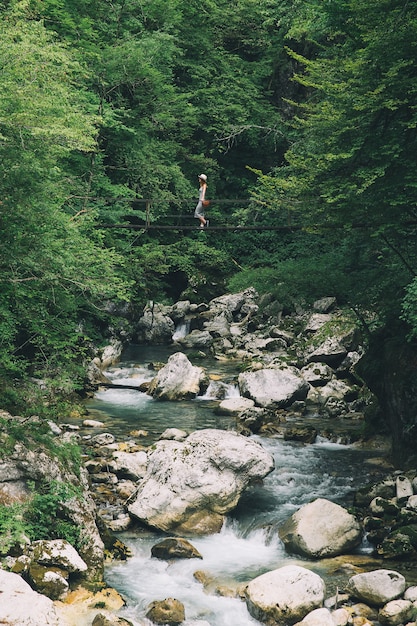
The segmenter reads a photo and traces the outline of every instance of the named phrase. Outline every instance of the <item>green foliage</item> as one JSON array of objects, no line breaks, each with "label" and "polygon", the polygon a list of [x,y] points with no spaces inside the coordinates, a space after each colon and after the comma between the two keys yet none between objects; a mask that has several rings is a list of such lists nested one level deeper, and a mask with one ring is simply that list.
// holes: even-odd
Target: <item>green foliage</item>
[{"label": "green foliage", "polygon": [[60,482],[54,481],[50,483],[44,483],[36,487],[32,484],[32,496],[27,502],[4,505],[0,503],[0,554],[7,555],[14,546],[20,544],[24,541],[24,537],[28,537],[32,541],[42,540],[63,539],[67,541],[77,549],[82,548],[82,540],[79,526],[70,520],[66,513],[66,507],[70,506],[72,500],[81,496],[80,491],[73,486]]},{"label": "green foliage", "polygon": [[70,154],[93,150],[96,146],[98,99],[86,92],[84,84],[85,70],[64,46],[55,41],[40,22],[26,18],[25,5],[17,3],[6,20],[1,21],[0,54],[3,65],[0,77],[0,157],[4,166],[0,184],[1,212],[0,251],[0,330],[0,377],[24,373],[26,360],[37,361],[52,370],[54,365],[79,361],[85,341],[77,330],[80,316],[95,317],[107,299],[126,299],[128,291],[127,282],[120,276],[123,258],[113,250],[104,248],[97,232],[91,232],[94,225],[87,215],[75,220],[62,208],[71,186],[71,174],[63,168]]},{"label": "green foliage", "polygon": [[36,416],[31,418],[20,418],[12,419],[0,418],[0,428],[2,444],[1,453],[1,458],[3,458],[12,452],[16,443],[20,443],[29,449],[38,451],[40,447],[44,447],[69,471],[79,476],[81,464],[81,452],[79,446],[74,443],[62,443],[54,436],[47,421]]},{"label": "green foliage", "polygon": [[44,482],[40,485],[32,486],[33,494],[28,507],[25,513],[25,519],[27,523],[29,536],[33,541],[41,539],[64,539],[73,545],[76,549],[81,547],[81,534],[80,527],[69,519],[66,513],[66,508],[71,505],[71,500],[81,497],[80,490],[71,485],[56,481],[49,483]]},{"label": "green foliage", "polygon": [[409,337],[413,339],[417,339],[417,280],[415,277],[407,286],[404,298],[402,304],[402,313],[401,317],[406,321],[410,328]]},{"label": "green foliage", "polygon": [[28,526],[27,522],[24,518],[25,506],[18,503],[14,503],[6,505],[0,504],[0,555],[4,556],[8,554],[12,547],[21,543],[25,536],[28,536]]},{"label": "green foliage", "polygon": [[[217,296],[224,286],[225,279],[232,271],[232,265],[229,256],[209,245],[207,241],[200,238],[193,240],[189,238],[181,237],[177,242],[167,245],[144,244],[136,251],[134,261],[135,265],[132,269],[135,273],[135,283],[142,288],[147,300],[149,299],[169,302],[178,298],[183,288],[188,286],[192,289],[210,282],[214,285]],[[173,281],[175,276],[178,281]]]},{"label": "green foliage", "polygon": [[[415,243],[415,178],[414,174],[415,130],[415,93],[417,82],[412,69],[416,52],[417,13],[415,5],[387,1],[357,2],[353,0],[341,3],[299,3],[288,35],[296,39],[288,53],[299,68],[296,79],[306,90],[304,98],[291,104],[299,108],[293,122],[295,140],[287,152],[285,164],[271,173],[261,174],[259,187],[254,196],[254,200],[267,199],[263,208],[267,216],[289,214],[291,223],[322,235],[332,245],[338,236],[337,246],[346,253],[339,255],[335,273],[333,263],[328,277],[345,300],[364,303],[378,311],[382,320],[399,313],[398,303],[404,288],[414,275],[417,259]],[[408,321],[416,319],[411,313],[412,295],[406,303]],[[297,51],[303,41],[307,42],[305,55]]]}]

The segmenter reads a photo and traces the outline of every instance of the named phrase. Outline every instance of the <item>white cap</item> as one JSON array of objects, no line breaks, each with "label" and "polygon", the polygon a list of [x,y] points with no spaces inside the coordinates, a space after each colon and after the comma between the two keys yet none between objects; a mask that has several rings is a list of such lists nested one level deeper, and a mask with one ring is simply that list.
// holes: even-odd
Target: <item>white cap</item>
[{"label": "white cap", "polygon": [[198,178],[203,180],[206,181],[207,181],[207,176],[204,174],[200,174],[198,177]]}]

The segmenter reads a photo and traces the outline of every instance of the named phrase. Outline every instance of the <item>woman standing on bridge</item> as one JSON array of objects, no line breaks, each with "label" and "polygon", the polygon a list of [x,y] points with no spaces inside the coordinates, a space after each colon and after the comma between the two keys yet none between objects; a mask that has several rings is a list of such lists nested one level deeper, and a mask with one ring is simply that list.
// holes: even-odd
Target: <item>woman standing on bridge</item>
[{"label": "woman standing on bridge", "polygon": [[195,218],[199,219],[200,223],[200,228],[203,229],[209,225],[209,220],[205,219],[204,212],[204,207],[203,203],[205,199],[205,196],[207,188],[207,177],[205,174],[201,174],[198,176],[199,182],[199,198],[198,203],[195,210],[194,215]]}]

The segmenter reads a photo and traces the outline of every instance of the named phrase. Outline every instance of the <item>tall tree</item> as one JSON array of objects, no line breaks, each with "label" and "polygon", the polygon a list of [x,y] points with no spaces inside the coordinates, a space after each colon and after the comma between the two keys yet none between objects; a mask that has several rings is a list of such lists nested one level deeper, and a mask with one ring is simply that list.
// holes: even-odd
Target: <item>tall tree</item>
[{"label": "tall tree", "polygon": [[1,332],[0,353],[1,373],[24,370],[26,357],[46,369],[78,358],[82,333],[77,327],[81,318],[86,319],[103,306],[105,298],[124,296],[126,288],[117,271],[122,261],[115,252],[103,250],[99,240],[92,237],[84,221],[73,219],[63,208],[72,185],[64,161],[72,154],[90,153],[96,149],[97,123],[97,102],[82,88],[85,71],[63,45],[57,43],[40,22],[28,18],[26,3],[17,3],[0,24],[0,156],[2,163],[0,182],[0,328]]},{"label": "tall tree", "polygon": [[[376,391],[394,437],[394,452],[398,461],[410,454],[410,432],[416,429],[415,411],[417,396],[399,375],[410,355],[406,345],[407,329],[399,319],[405,316],[410,325],[408,330],[415,334],[417,315],[414,309],[417,271],[415,154],[417,146],[416,103],[417,78],[414,67],[417,50],[417,9],[416,4],[399,0],[347,0],[339,2],[301,4],[290,35],[299,40],[306,37],[310,42],[308,57],[290,49],[289,54],[301,67],[295,79],[307,89],[308,99],[298,103],[298,114],[294,117],[295,140],[286,154],[286,165],[262,180],[262,189],[275,192],[271,207],[279,208],[287,203],[304,225],[322,232],[338,231],[341,242],[347,242],[352,253],[346,256],[344,289],[345,297],[353,304],[371,307],[379,313],[378,335],[371,334],[371,351],[372,367],[363,368],[369,384]],[[400,306],[407,292],[404,315]],[[413,360],[408,359],[408,367],[414,370]],[[397,374],[398,384],[393,384],[392,377]],[[352,271],[355,277],[355,283],[350,280]]]}]

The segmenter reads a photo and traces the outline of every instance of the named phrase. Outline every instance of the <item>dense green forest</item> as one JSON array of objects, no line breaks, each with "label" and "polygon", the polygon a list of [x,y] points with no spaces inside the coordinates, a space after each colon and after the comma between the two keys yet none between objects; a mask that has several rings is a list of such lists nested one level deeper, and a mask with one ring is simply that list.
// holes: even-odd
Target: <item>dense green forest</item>
[{"label": "dense green forest", "polygon": [[[93,344],[105,341],[104,333],[123,322],[111,313],[128,306],[133,316],[149,300],[171,302],[183,295],[207,297],[253,285],[261,292],[271,292],[288,307],[330,294],[355,311],[368,336],[369,348],[361,373],[380,401],[379,418],[392,430],[399,456],[407,455],[416,430],[417,228],[416,160],[417,148],[417,5],[407,0],[147,0],[5,0],[0,9],[0,225],[0,405],[12,411],[32,411],[39,401],[29,379],[39,377],[61,392],[83,386],[83,363]],[[108,225],[140,224],[146,218],[161,224],[170,224],[175,216],[191,225],[200,171],[208,174],[211,224],[235,226],[282,226],[282,230],[259,231],[133,230]],[[372,323],[365,323],[364,311],[372,311]]]}]

